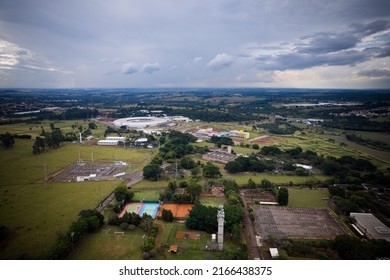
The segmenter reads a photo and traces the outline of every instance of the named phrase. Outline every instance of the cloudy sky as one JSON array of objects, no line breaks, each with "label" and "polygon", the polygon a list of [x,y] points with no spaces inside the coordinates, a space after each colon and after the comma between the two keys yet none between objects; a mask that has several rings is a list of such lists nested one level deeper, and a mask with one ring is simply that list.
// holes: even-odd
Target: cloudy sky
[{"label": "cloudy sky", "polygon": [[225,87],[298,87],[321,88],[390,88],[390,0],[339,0],[335,1],[313,0],[114,0],[107,1],[89,0],[0,0],[0,87]]}]

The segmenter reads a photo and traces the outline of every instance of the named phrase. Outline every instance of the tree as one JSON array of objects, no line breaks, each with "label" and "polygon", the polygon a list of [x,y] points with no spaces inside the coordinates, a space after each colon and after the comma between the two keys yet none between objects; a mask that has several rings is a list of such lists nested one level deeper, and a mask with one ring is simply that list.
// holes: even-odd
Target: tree
[{"label": "tree", "polygon": [[288,189],[284,187],[281,187],[278,194],[278,201],[279,205],[287,206],[288,205],[288,201],[289,197]]},{"label": "tree", "polygon": [[266,190],[271,190],[272,186],[272,184],[269,180],[264,178],[265,179],[262,179],[261,183],[261,187],[265,189]]},{"label": "tree", "polygon": [[150,165],[146,165],[143,169],[143,174],[144,178],[149,180],[152,181],[157,181],[159,180],[162,173],[162,170],[158,164],[148,164]]},{"label": "tree", "polygon": [[97,129],[97,127],[96,123],[92,122],[90,122],[89,124],[88,122],[88,127],[90,130]]},{"label": "tree", "polygon": [[187,193],[192,196],[193,199],[198,198],[202,191],[202,186],[200,184],[196,184],[198,183],[192,181],[188,186],[186,189]]},{"label": "tree", "polygon": [[10,148],[14,145],[15,141],[14,136],[8,132],[4,133],[6,134],[0,134],[0,140],[2,144],[2,146],[6,149]]},{"label": "tree", "polygon": [[134,193],[133,192],[128,190],[123,184],[121,184],[115,189],[114,193],[115,197],[118,202],[122,202],[122,201],[126,203],[132,201],[130,200],[134,197]]},{"label": "tree", "polygon": [[209,178],[214,178],[221,177],[222,175],[219,169],[219,167],[209,162],[207,162],[207,163],[203,168],[203,173],[204,177]]},{"label": "tree", "polygon": [[163,209],[162,212],[162,220],[166,222],[173,222],[174,218],[172,211],[168,209],[167,211],[167,209]]},{"label": "tree", "polygon": [[189,157],[185,157],[181,159],[180,162],[179,161],[181,167],[185,169],[193,169],[196,165],[196,164],[193,160],[193,159]]},{"label": "tree", "polygon": [[259,145],[257,144],[253,144],[252,148],[253,146],[253,149],[259,150]]},{"label": "tree", "polygon": [[207,207],[201,204],[197,204],[189,211],[189,215],[186,221],[187,228],[197,230],[205,231],[208,233],[212,233],[216,232],[218,228],[217,219],[218,208],[209,206]]},{"label": "tree", "polygon": [[256,184],[252,178],[250,178],[248,179],[247,188],[251,189],[255,189],[256,188]]},{"label": "tree", "polygon": [[242,224],[244,220],[244,211],[242,207],[238,205],[228,205],[224,207],[225,217],[225,230],[230,233],[232,233],[234,225]]}]

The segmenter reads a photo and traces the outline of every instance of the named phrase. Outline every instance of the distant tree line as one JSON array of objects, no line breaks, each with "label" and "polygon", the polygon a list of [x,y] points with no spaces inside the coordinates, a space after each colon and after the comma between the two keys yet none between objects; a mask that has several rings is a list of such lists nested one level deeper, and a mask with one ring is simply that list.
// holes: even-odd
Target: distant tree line
[{"label": "distant tree line", "polygon": [[274,123],[269,123],[257,125],[257,127],[261,127],[265,129],[270,133],[275,134],[292,134],[296,131],[301,129],[298,128],[288,123],[288,122],[277,121]]},{"label": "distant tree line", "polygon": [[364,138],[355,134],[346,134],[346,139],[352,142],[353,142],[370,147],[371,148],[384,151],[390,151],[390,145],[384,142],[377,140],[373,140],[368,138]]},{"label": "distant tree line", "polygon": [[341,129],[346,130],[365,131],[378,132],[390,132],[390,121],[381,122],[373,121],[367,118],[360,116],[352,116],[344,117],[336,116],[338,117],[333,117],[322,124],[323,126]]}]

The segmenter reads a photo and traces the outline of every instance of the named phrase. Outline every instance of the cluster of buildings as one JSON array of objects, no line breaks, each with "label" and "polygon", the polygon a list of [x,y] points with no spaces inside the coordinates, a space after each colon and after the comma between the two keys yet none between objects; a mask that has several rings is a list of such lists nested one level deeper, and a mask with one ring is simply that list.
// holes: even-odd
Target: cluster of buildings
[{"label": "cluster of buildings", "polygon": [[207,153],[202,156],[202,159],[208,161],[224,164],[226,164],[231,161],[235,160],[238,156],[234,154],[231,153],[231,146],[228,146],[228,147],[227,151],[215,148],[210,148],[210,152]]},{"label": "cluster of buildings", "polygon": [[250,137],[250,133],[242,130],[222,131],[214,131],[213,128],[207,128],[205,129],[200,129],[193,134],[197,137],[205,139],[209,139],[213,136],[222,137],[231,137],[245,139],[249,139]]}]

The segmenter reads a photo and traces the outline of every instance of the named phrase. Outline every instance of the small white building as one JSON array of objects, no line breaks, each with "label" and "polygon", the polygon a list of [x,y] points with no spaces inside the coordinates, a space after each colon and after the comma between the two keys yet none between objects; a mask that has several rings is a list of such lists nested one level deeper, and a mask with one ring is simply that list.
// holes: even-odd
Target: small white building
[{"label": "small white building", "polygon": [[135,140],[134,144],[139,146],[141,145],[145,145],[148,141],[148,139],[146,138],[140,138],[136,140]]},{"label": "small white building", "polygon": [[269,248],[270,253],[272,258],[274,259],[279,258],[279,253],[277,248]]},{"label": "small white building", "polygon": [[109,136],[104,140],[110,140],[125,141],[126,139],[126,137],[114,136]]},{"label": "small white building", "polygon": [[106,146],[117,146],[119,141],[120,140],[100,140],[96,143],[99,145]]}]

